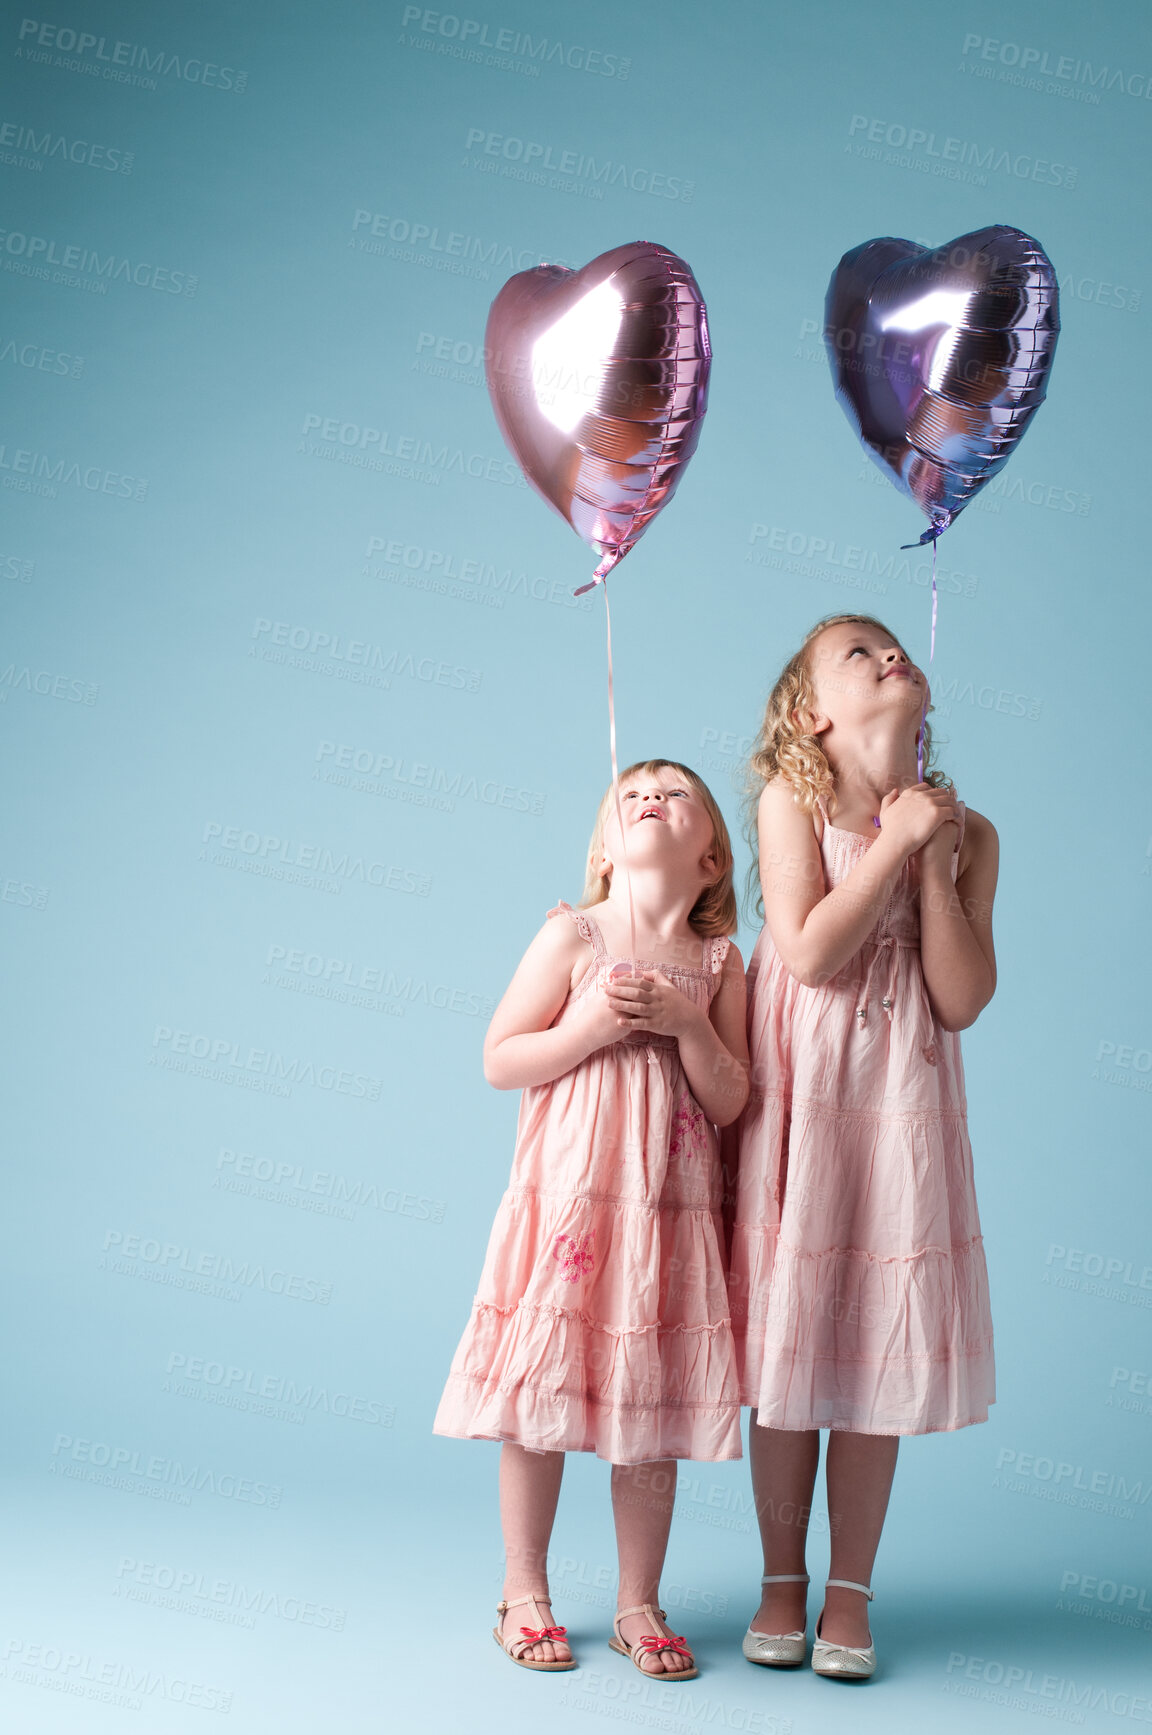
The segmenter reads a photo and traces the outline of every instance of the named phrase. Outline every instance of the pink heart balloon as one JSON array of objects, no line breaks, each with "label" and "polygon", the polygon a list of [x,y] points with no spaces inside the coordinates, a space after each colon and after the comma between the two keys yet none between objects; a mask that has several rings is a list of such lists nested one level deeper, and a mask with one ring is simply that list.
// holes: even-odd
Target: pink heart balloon
[{"label": "pink heart balloon", "polygon": [[595,576],[600,580],[631,549],[673,493],[697,443],[705,410],[711,357],[705,304],[688,264],[659,244],[639,241],[612,249],[577,271],[547,264],[515,275],[502,288],[491,306],[485,341],[488,386],[501,431],[529,483],[602,559]]}]

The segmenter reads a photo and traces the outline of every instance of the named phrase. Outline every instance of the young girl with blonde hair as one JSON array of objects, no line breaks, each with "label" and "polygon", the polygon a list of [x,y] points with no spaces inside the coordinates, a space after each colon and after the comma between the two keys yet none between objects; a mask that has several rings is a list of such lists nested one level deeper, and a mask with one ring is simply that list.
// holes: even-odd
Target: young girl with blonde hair
[{"label": "young girl with blonde hair", "polygon": [[499,1089],[523,1089],[512,1175],[493,1227],[479,1289],[435,1422],[437,1433],[502,1441],[500,1496],[507,1571],[495,1638],[514,1662],[537,1671],[574,1668],[564,1627],[553,1625],[546,1562],[566,1451],[584,1451],[609,1459],[620,1572],[613,1645],[646,1674],[681,1682],[698,1673],[685,1639],[671,1633],[657,1604],[680,1458],[719,1460],[740,1456],[739,1403],[722,1257],[717,1127],[735,1120],[748,1096],[744,977],[740,955],[728,938],[737,924],[730,839],[706,785],[683,764],[657,759],[631,766],[621,775],[619,809],[610,788],[601,804],[589,852],[586,893],[579,911],[561,902],[533,940],[494,1016],[485,1043],[485,1076]]},{"label": "young girl with blonde hair", "polygon": [[741,1124],[730,1288],[744,1402],[754,1406],[749,1451],[764,1551],[763,1597],[742,1645],[750,1662],[794,1666],[805,1659],[805,1540],[822,1428],[830,1430],[826,1461],[832,1573],[815,1633],[811,1666],[821,1675],[862,1679],[876,1667],[868,1620],[873,1566],[901,1437],[984,1421],[995,1391],[987,1278],[974,1190],[959,1037],[992,997],[996,976],[990,917],[997,878],[997,838],[991,823],[961,803],[940,772],[918,770],[918,742],[930,764],[927,681],[882,622],[846,613],[818,622],[785,667],[769,698],[750,768],[765,926],[748,967],[751,1099]]}]

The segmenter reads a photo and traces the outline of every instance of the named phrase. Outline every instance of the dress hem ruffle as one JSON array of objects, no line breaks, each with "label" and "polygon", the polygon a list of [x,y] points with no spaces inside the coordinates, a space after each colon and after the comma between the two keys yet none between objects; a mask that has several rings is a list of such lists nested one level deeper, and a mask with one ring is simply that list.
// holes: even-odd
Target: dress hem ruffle
[{"label": "dress hem ruffle", "polygon": [[494,1386],[482,1376],[453,1373],[449,1378],[431,1430],[437,1435],[517,1444],[530,1451],[587,1452],[614,1464],[629,1465],[666,1460],[729,1461],[742,1457],[739,1404],[727,1401],[719,1404],[679,1403],[664,1398],[652,1405],[600,1402],[585,1392],[544,1391],[522,1384],[510,1387]]}]

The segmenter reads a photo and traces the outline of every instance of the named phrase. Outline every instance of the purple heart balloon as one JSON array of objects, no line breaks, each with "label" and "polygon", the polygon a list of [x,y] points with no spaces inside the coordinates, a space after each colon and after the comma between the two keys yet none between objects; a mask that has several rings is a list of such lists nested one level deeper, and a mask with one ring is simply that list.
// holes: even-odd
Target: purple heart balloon
[{"label": "purple heart balloon", "polygon": [[1043,398],[1059,331],[1057,281],[1050,261],[1036,240],[1010,226],[996,225],[959,237],[933,251],[899,238],[872,239],[844,255],[831,279],[825,305],[825,338],[839,401],[874,461],[928,514],[932,527],[922,540],[945,530],[982,485],[1006,463]]},{"label": "purple heart balloon", "polygon": [[639,241],[606,252],[578,271],[548,264],[516,274],[502,288],[491,306],[485,340],[488,386],[501,431],[529,483],[603,559],[596,575],[600,579],[629,551],[671,497],[696,446],[706,408],[710,353],[705,304],[688,264],[659,244]]}]

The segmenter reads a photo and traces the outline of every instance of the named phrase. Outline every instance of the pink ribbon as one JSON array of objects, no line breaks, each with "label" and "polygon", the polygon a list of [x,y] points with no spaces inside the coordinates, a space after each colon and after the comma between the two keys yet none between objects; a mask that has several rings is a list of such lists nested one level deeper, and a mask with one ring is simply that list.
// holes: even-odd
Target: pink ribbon
[{"label": "pink ribbon", "polygon": [[[634,969],[636,954],[636,931],[627,843],[625,835],[620,790],[617,754],[616,723],[614,705],[614,681],[610,613],[605,572],[602,576],[598,571],[596,582],[602,583],[604,588],[606,631],[610,751],[614,800],[620,830],[629,908],[630,954]],[[616,556],[606,557],[603,564],[608,568],[615,562]]]}]

